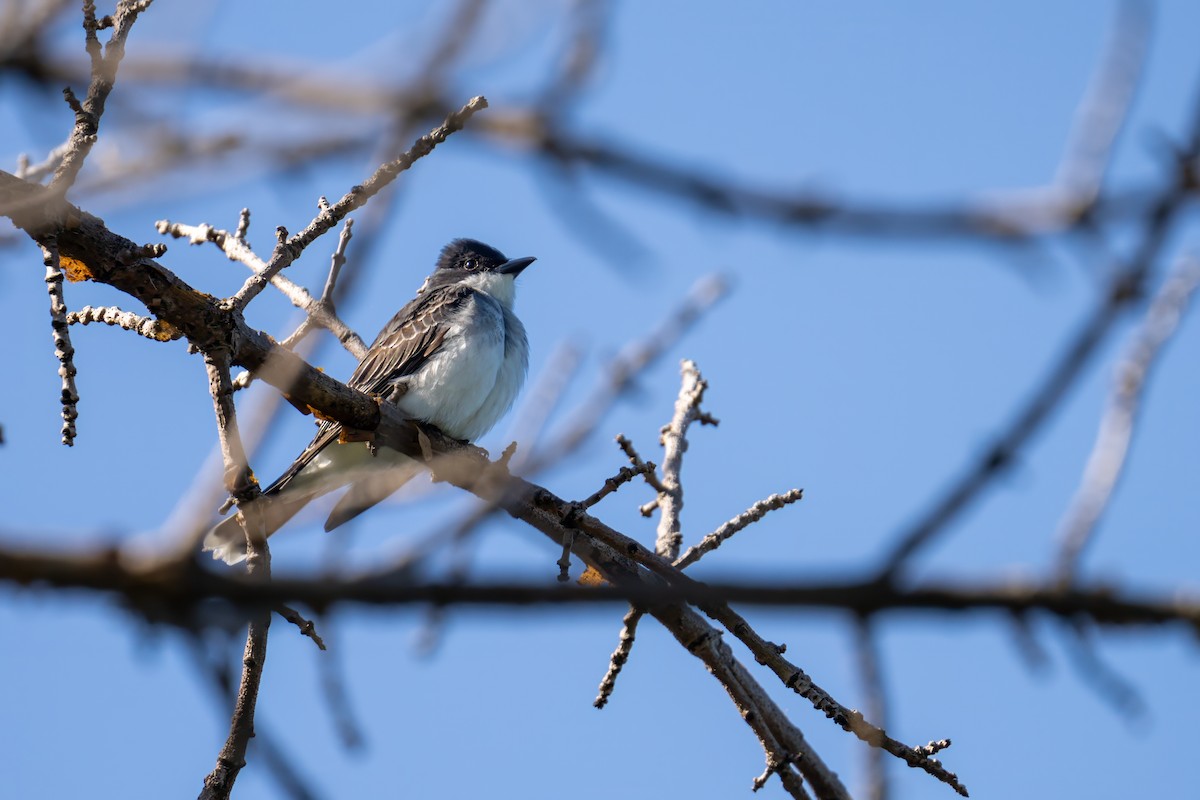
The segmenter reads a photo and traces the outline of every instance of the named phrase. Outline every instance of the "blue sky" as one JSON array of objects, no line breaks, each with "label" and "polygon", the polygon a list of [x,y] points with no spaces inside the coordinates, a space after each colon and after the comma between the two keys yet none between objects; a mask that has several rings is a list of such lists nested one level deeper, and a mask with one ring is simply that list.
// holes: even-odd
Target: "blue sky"
[{"label": "blue sky", "polygon": [[[735,291],[644,376],[572,462],[541,479],[560,496],[585,498],[623,463],[610,438],[622,431],[651,459],[678,389],[678,359],[694,358],[711,384],[705,403],[722,425],[694,431],[685,463],[684,535],[690,543],[765,495],[800,485],[806,499],[738,536],[696,569],[698,577],[753,580],[835,576],[874,565],[897,534],[980,451],[1042,377],[1105,283],[1108,265],[1059,246],[1014,253],[974,243],[840,237],[716,215],[603,175],[585,175],[577,188],[640,244],[637,257],[580,229],[529,154],[460,134],[405,175],[397,209],[373,254],[363,291],[339,310],[366,339],[414,292],[446,240],[466,234],[539,261],[522,276],[518,309],[533,339],[532,380],[562,342],[586,348],[580,382],[564,399],[572,408],[623,344],[650,331],[704,273],[731,275]],[[851,202],[936,202],[988,198],[1050,182],[1114,17],[1113,4],[787,3],[726,4],[618,3],[601,63],[571,120],[574,128],[715,176],[781,191],[814,189]],[[745,797],[764,759],[718,684],[662,630],[645,623],[612,702],[602,713],[590,707],[624,612],[612,609],[452,611],[431,654],[420,649],[422,610],[341,611],[321,622],[333,653],[319,653],[284,623],[274,625],[259,708],[261,729],[287,750],[321,797],[470,797],[499,792],[530,797]],[[1009,619],[897,613],[880,620],[893,736],[912,744],[952,737],[943,760],[978,797],[1184,795],[1193,784],[1190,724],[1200,711],[1195,643],[1177,628],[1101,635],[1097,647],[1105,662],[1137,687],[1147,712],[1131,722],[1080,677],[1061,622],[1036,618],[1031,630],[1046,654],[1041,667],[1023,661]],[[81,398],[78,445],[58,446],[58,393],[40,260],[31,244],[0,249],[0,328],[10,389],[0,401],[3,541],[67,546],[126,538],[154,547],[163,522],[206,463],[214,431],[202,359],[98,325],[74,331]],[[0,587],[1,762],[14,797],[185,796],[198,790],[228,729],[228,714],[199,672],[189,637],[137,621],[106,598]],[[1122,586],[1197,591],[1200,323],[1187,318],[1154,375],[1126,477],[1084,563],[1084,576]],[[315,4],[217,4],[200,11],[162,3],[136,24],[129,56],[190,52],[374,82],[411,74],[446,13],[446,5],[359,3],[334,14]],[[1077,485],[1134,313],[1018,462],[917,564],[913,577],[979,580],[1048,573],[1058,523]],[[296,232],[313,216],[318,195],[338,196],[375,167],[362,154],[280,174],[251,159],[178,171],[158,183],[77,198],[123,236],[153,242],[157,218],[233,228],[242,206],[253,209],[252,241],[263,247],[277,224]],[[1182,1],[1157,3],[1145,75],[1109,175],[1113,187],[1160,184],[1164,142],[1182,137],[1200,76],[1200,7]],[[306,136],[314,129],[383,132],[379,115],[281,115],[271,102],[230,92],[181,92],[119,82],[97,155],[137,151],[128,127],[140,107],[196,131],[248,130],[270,142]],[[498,0],[451,82],[454,98],[485,94],[496,110],[533,98],[555,62],[568,4]],[[849,621],[839,614],[751,609],[749,619],[847,707],[864,704]],[[369,515],[351,530],[352,560],[372,564],[469,506],[467,497],[446,491]],[[11,81],[0,82],[1,160],[12,170],[21,151],[38,159],[67,132],[68,110]],[[557,550],[511,520],[486,525],[471,559],[481,577],[552,580]],[[863,747],[763,676],[759,676],[853,791],[862,788]],[[217,252],[172,242],[163,263],[204,292],[230,295],[244,276]],[[344,750],[321,696],[319,659],[339,662],[367,747]],[[327,554],[317,511],[271,542],[277,570],[312,568]],[[309,439],[311,422],[291,413],[254,467],[271,478]],[[654,527],[635,513],[647,490],[631,485],[596,509],[605,522],[650,542]],[[895,798],[951,797],[950,790],[896,762],[890,766]],[[286,333],[291,306],[268,293],[250,308],[251,324]],[[318,291],[334,241],[317,243],[289,273]],[[235,797],[279,796],[253,749]],[[123,302],[106,286],[68,285],[71,307]],[[317,363],[345,379],[352,359],[326,345]],[[1170,240],[1171,255],[1196,249],[1193,214]],[[61,53],[83,54],[73,19],[53,39]],[[203,644],[234,664],[241,644],[210,633]],[[502,449],[511,416],[481,443]]]}]

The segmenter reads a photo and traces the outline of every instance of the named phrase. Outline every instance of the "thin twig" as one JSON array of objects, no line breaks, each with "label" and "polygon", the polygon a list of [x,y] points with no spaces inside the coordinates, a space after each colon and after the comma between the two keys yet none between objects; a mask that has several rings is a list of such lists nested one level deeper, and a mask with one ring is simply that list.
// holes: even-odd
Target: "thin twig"
[{"label": "thin twig", "polygon": [[304,617],[297,611],[286,605],[281,605],[274,610],[283,618],[297,627],[301,634],[311,639],[321,651],[325,651],[327,648],[322,638],[316,631],[315,624],[310,620]]},{"label": "thin twig", "polygon": [[1092,637],[1091,629],[1082,619],[1067,620],[1067,625],[1071,633],[1063,640],[1077,674],[1083,679],[1084,685],[1090,687],[1119,714],[1127,720],[1132,721],[1144,717],[1146,713],[1146,703],[1134,683],[1123,676],[1103,660]]},{"label": "thin twig", "polygon": [[678,558],[682,540],[680,517],[683,505],[683,486],[680,475],[683,455],[688,446],[686,435],[688,428],[693,421],[716,423],[711,417],[707,417],[699,408],[707,385],[693,361],[683,360],[681,367],[682,381],[673,416],[668,425],[663,427],[660,441],[664,449],[661,482],[663,489],[659,494],[658,503],[660,517],[656,540],[656,550],[658,554],[672,561]]},{"label": "thin twig", "polygon": [[457,111],[449,114],[442,125],[423,136],[405,153],[396,159],[381,166],[363,184],[355,186],[336,203],[323,210],[301,231],[280,244],[265,269],[252,275],[230,301],[231,308],[242,309],[267,286],[273,277],[290,264],[314,241],[330,229],[349,213],[360,207],[438,145],[463,127],[469,118],[489,105],[484,97],[478,95]]},{"label": "thin twig", "polygon": [[69,140],[51,149],[44,160],[37,164],[29,164],[27,157],[22,157],[14,174],[25,180],[37,182],[56,171],[61,163],[70,145]]},{"label": "thin twig", "polygon": [[561,557],[556,563],[559,568],[559,572],[557,576],[557,582],[564,583],[569,580],[570,557],[572,548],[574,544],[575,532],[571,529],[566,529],[563,534],[561,543],[562,547]]},{"label": "thin twig", "polygon": [[[353,218],[346,218],[337,245],[331,257],[331,266],[320,299],[315,302],[292,332],[280,341],[280,347],[294,351],[318,325],[317,319],[326,320],[322,325],[348,346],[354,343],[361,345],[361,339],[338,319],[333,299],[341,269],[346,263],[345,251],[352,237]],[[253,372],[247,370],[238,374],[234,380],[234,390],[241,390],[251,385],[255,377]],[[283,290],[286,279],[278,275],[272,285]],[[307,296],[307,291],[297,286],[297,297]],[[244,216],[243,221],[248,220],[248,216]],[[239,231],[243,227],[239,221]]]},{"label": "thin twig", "polygon": [[334,294],[340,272],[347,260],[345,254],[350,241],[353,235],[352,229],[354,220],[350,218],[346,218],[343,224],[342,231],[339,236],[338,243],[331,257],[331,265],[321,295],[320,302],[327,304],[332,308]]},{"label": "thin twig", "polygon": [[76,369],[73,359],[75,353],[70,337],[66,306],[63,291],[64,276],[61,267],[57,240],[53,237],[45,237],[40,243],[46,270],[45,279],[49,293],[51,322],[56,357],[60,364],[58,372],[61,378],[61,393],[62,417],[61,440],[64,445],[73,446],[76,435],[77,404],[80,399],[75,384]]},{"label": "thin twig", "polygon": [[633,444],[624,434],[618,434],[615,440],[634,468],[640,471],[647,484],[658,493],[666,491],[658,476],[657,471],[653,469],[646,470],[646,465],[651,462],[643,461]]},{"label": "thin twig", "polygon": [[603,709],[608,702],[615,688],[616,681],[631,652],[636,639],[636,634],[638,625],[645,612],[636,606],[631,606],[624,617],[618,644],[611,656],[609,666],[600,684],[597,696],[593,702],[594,708]]},{"label": "thin twig", "polygon": [[792,489],[782,494],[773,494],[762,500],[758,501],[747,510],[722,525],[693,546],[674,562],[676,567],[683,569],[697,562],[706,554],[718,548],[723,542],[748,526],[763,518],[769,511],[778,509],[802,499],[803,489]]},{"label": "thin twig", "polygon": [[590,509],[610,494],[614,493],[621,486],[639,476],[654,472],[656,465],[652,462],[646,462],[636,467],[624,466],[613,476],[605,480],[602,487],[579,504],[584,509]]},{"label": "thin twig", "polygon": [[229,369],[229,353],[205,353],[205,363],[208,374],[210,392],[213,398],[217,419],[218,440],[223,460],[223,484],[228,494],[240,503],[257,497],[257,482],[252,475],[243,446],[237,422],[233,399],[233,389]]}]

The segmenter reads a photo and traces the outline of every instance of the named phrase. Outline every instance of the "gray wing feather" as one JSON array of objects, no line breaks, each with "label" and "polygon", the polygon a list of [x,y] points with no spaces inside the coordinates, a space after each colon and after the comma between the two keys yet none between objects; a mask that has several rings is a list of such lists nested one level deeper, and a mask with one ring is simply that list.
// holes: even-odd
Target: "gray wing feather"
[{"label": "gray wing feather", "polygon": [[[430,290],[406,304],[381,330],[347,383],[350,387],[372,394],[384,394],[395,379],[413,374],[423,366],[439,348],[449,329],[448,320],[471,296],[475,290],[460,284],[452,284]],[[286,471],[264,490],[264,494],[272,494],[281,490],[327,446],[337,441],[342,431],[341,423],[327,420],[322,422],[314,439]]]}]

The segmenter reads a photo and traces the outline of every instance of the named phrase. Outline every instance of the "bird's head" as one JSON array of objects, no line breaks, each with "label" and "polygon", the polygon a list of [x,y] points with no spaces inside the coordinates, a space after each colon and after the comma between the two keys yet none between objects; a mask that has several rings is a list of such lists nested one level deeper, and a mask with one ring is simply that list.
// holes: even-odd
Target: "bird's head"
[{"label": "bird's head", "polygon": [[426,285],[442,285],[461,282],[494,297],[507,305],[511,305],[514,289],[514,279],[527,267],[535,261],[535,257],[508,258],[495,248],[473,239],[461,238],[452,241],[442,249],[434,271]]},{"label": "bird's head", "polygon": [[490,246],[473,239],[460,238],[452,241],[442,249],[436,267],[437,272],[455,272],[461,275],[488,273],[516,276],[534,261],[533,257],[509,259],[501,252]]}]

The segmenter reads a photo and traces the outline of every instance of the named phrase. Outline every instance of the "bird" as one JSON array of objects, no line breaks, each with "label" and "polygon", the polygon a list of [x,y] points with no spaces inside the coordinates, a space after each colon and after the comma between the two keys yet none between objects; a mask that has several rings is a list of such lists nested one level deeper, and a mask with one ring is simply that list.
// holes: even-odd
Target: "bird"
[{"label": "bird", "polygon": [[[498,250],[475,239],[458,238],[443,247],[432,272],[416,295],[383,327],[352,374],[347,386],[394,403],[410,418],[434,425],[450,437],[471,441],[485,434],[512,407],[528,370],[529,346],[525,328],[513,311],[517,276],[536,260],[532,257],[508,258]],[[313,439],[286,471],[267,487],[258,501],[269,537],[312,499],[350,483],[350,488],[332,509],[324,527],[329,531],[387,498],[422,469],[416,461],[388,448],[374,448],[367,442],[341,442],[342,424],[325,419]],[[247,557],[245,536],[236,514],[216,525],[204,538],[203,549],[227,564],[237,564]]]}]

